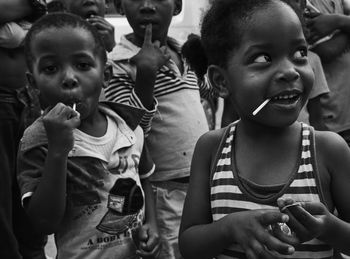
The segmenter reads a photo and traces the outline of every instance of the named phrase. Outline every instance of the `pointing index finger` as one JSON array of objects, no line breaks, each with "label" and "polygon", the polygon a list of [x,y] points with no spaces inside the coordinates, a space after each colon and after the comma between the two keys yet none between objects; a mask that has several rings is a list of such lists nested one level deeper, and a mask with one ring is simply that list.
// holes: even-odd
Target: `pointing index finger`
[{"label": "pointing index finger", "polygon": [[146,25],[144,39],[144,44],[152,43],[152,24],[150,23]]}]

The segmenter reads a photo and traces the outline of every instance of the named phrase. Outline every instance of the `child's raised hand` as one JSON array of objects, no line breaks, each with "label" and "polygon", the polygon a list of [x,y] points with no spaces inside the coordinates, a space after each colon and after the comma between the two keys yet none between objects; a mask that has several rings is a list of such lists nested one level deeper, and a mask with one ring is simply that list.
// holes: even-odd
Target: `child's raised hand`
[{"label": "child's raised hand", "polygon": [[96,28],[100,36],[104,43],[105,47],[107,51],[111,51],[115,46],[116,45],[115,40],[114,30],[114,26],[107,21],[107,20],[102,17],[98,16],[92,16],[87,19],[87,20],[90,24]]},{"label": "child's raised hand", "polygon": [[321,14],[317,13],[315,14],[310,14],[306,16],[306,23],[307,27],[309,30],[309,34],[308,38],[311,44],[322,38],[329,35],[334,32],[337,28],[337,24],[336,15],[328,14]]},{"label": "child's raised hand", "polygon": [[43,119],[44,126],[47,134],[48,140],[49,149],[59,153],[66,154],[72,149],[74,144],[73,129],[77,128],[80,124],[80,117],[79,113],[75,111],[70,107],[62,103],[59,103],[51,109],[47,109],[44,114]]},{"label": "child's raised hand", "polygon": [[301,243],[311,240],[311,239],[320,237],[324,233],[330,218],[330,213],[325,206],[325,205],[319,202],[299,202],[294,207],[295,201],[291,199],[278,199],[278,205],[281,211],[289,216],[289,220],[287,224],[297,236]]},{"label": "child's raised hand", "polygon": [[259,258],[277,258],[280,256],[276,252],[280,254],[290,255],[295,251],[294,247],[287,243],[282,241],[275,237],[270,229],[271,225],[279,223],[286,223],[288,220],[288,216],[276,210],[253,210],[236,213],[233,213],[227,216],[229,221],[226,225],[231,236],[233,237],[232,240],[240,245],[244,251],[247,257],[252,259]]},{"label": "child's raised hand", "polygon": [[130,62],[135,64],[138,67],[146,67],[151,69],[155,72],[160,68],[167,63],[170,58],[170,54],[169,54],[166,46],[160,46],[160,42],[157,40],[152,43],[152,24],[148,24],[145,30],[144,41],[141,50],[134,56],[130,60]]},{"label": "child's raised hand", "polygon": [[141,257],[145,259],[150,258],[157,258],[158,254],[159,254],[161,246],[160,240],[158,232],[158,229],[150,224],[146,223],[147,224],[142,225],[138,231],[138,247],[137,254]]}]

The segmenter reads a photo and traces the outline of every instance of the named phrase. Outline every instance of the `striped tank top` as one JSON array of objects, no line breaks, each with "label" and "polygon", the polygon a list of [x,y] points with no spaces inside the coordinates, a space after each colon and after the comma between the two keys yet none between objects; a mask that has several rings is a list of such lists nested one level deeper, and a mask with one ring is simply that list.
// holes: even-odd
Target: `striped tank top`
[{"label": "striped tank top", "polygon": [[[231,213],[249,210],[278,208],[276,201],[279,197],[286,198],[291,198],[296,201],[323,201],[323,197],[321,192],[315,159],[314,135],[312,127],[302,123],[301,129],[302,139],[300,146],[300,159],[289,179],[287,183],[279,186],[264,186],[258,185],[239,176],[235,161],[234,149],[235,131],[237,123],[233,123],[228,126],[220,145],[211,174],[210,190],[211,208],[213,220],[214,222]],[[313,239],[296,247],[295,253],[290,256],[283,256],[287,258],[333,258],[333,248],[317,239]],[[216,259],[237,258],[247,258],[238,244],[233,244],[221,253]]]}]

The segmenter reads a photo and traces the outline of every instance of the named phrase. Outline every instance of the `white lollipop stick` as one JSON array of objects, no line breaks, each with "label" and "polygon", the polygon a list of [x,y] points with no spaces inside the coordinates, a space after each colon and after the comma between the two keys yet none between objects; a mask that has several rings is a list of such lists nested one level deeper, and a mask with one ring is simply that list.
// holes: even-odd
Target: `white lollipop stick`
[{"label": "white lollipop stick", "polygon": [[269,98],[267,99],[262,103],[253,111],[252,115],[255,116],[268,102],[272,99]]}]

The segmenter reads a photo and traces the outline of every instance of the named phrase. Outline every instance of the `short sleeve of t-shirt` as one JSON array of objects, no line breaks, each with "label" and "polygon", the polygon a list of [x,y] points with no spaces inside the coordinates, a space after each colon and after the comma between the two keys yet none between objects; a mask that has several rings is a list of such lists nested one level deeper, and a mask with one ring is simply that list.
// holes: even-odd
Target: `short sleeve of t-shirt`
[{"label": "short sleeve of t-shirt", "polygon": [[38,147],[24,151],[20,149],[18,156],[17,162],[18,172],[17,178],[21,193],[22,201],[26,198],[31,196],[34,192],[39,184],[43,174],[42,170],[44,165],[47,152],[47,147],[43,146]]}]

